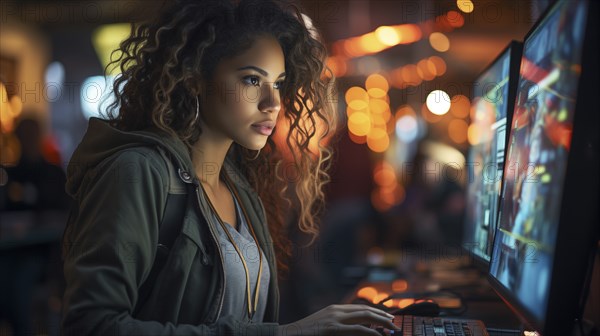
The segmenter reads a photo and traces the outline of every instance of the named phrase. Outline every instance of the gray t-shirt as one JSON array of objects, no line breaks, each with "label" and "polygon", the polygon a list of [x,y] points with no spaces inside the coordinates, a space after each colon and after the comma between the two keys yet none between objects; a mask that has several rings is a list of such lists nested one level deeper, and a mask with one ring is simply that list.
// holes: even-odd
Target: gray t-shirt
[{"label": "gray t-shirt", "polygon": [[[244,268],[238,254],[220,225],[217,225],[219,240],[224,259],[225,277],[225,291],[223,307],[219,317],[230,315],[243,321],[248,321],[248,313],[246,283],[246,276]],[[236,209],[236,215],[238,226],[238,231],[231,225],[227,223],[224,224],[244,257],[249,273],[252,302],[253,304],[258,273],[259,261],[257,246],[250,232],[244,216],[235,197],[233,197]],[[261,248],[262,260],[262,270],[260,288],[257,310],[251,322],[257,323],[263,321],[269,285],[270,275],[269,264]]]}]

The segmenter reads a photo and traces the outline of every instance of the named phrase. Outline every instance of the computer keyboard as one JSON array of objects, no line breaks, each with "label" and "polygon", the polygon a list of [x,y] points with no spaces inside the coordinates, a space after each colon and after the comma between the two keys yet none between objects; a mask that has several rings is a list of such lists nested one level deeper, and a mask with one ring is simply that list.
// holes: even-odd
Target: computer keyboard
[{"label": "computer keyboard", "polygon": [[397,330],[390,330],[379,327],[375,328],[382,335],[407,336],[489,336],[483,323],[478,320],[472,320],[434,317],[428,317],[404,315],[397,315],[392,322],[397,326]]}]

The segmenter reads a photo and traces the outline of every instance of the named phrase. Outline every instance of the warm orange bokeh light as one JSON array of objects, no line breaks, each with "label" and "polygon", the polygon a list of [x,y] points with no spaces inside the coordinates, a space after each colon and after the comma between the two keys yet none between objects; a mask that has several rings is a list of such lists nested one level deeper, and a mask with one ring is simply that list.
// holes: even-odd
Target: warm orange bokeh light
[{"label": "warm orange bokeh light", "polygon": [[369,115],[365,113],[361,112],[354,112],[348,119],[348,127],[349,131],[356,135],[360,136],[364,136],[368,134],[371,130],[371,119]]},{"label": "warm orange bokeh light", "polygon": [[442,33],[438,32],[433,32],[429,37],[429,41],[433,49],[440,52],[445,52],[449,50],[450,46],[450,42],[447,36]]},{"label": "warm orange bokeh light", "polygon": [[387,93],[383,89],[379,88],[372,88],[368,90],[368,92],[369,96],[373,98],[383,98]]},{"label": "warm orange bokeh light", "polygon": [[385,100],[379,99],[371,99],[369,102],[369,109],[371,113],[381,115],[390,110],[389,105]]},{"label": "warm orange bokeh light", "polygon": [[389,210],[391,207],[391,205],[386,203],[381,199],[380,194],[377,190],[373,190],[371,193],[371,202],[374,208],[379,211],[382,212]]},{"label": "warm orange bokeh light", "polygon": [[374,181],[380,186],[385,187],[394,186],[397,182],[397,178],[395,172],[393,168],[389,163],[384,161],[379,164],[379,167],[376,167],[374,171]]},{"label": "warm orange bokeh light", "polygon": [[378,38],[380,42],[387,46],[393,46],[397,45],[400,41],[400,36],[397,29],[394,28],[389,26],[381,26],[375,30],[375,34],[377,38]]},{"label": "warm orange bokeh light", "polygon": [[437,68],[434,62],[430,59],[426,59],[426,66],[428,71],[433,74],[434,77],[438,76],[437,69]]},{"label": "warm orange bokeh light", "polygon": [[355,57],[363,55],[363,52],[361,47],[360,40],[357,38],[354,38],[343,41],[344,51],[347,56],[351,57]]},{"label": "warm orange bokeh light", "polygon": [[372,53],[376,53],[388,48],[388,47],[379,40],[374,32],[373,32],[362,35],[363,36],[359,37],[360,45],[363,51],[369,54]]},{"label": "warm orange bokeh light", "polygon": [[449,123],[448,128],[449,137],[456,143],[461,144],[467,141],[468,128],[468,124],[462,119],[454,119]]},{"label": "warm orange bokeh light", "polygon": [[345,94],[345,98],[346,102],[352,109],[356,110],[360,110],[365,109],[368,105],[369,97],[367,92],[363,88],[355,86],[348,89]]},{"label": "warm orange bokeh light", "polygon": [[435,65],[432,64],[432,67],[429,66],[429,60],[427,59],[422,59],[424,60],[419,61],[417,65],[417,70],[419,73],[420,77],[424,80],[425,80],[429,81],[434,79],[436,75],[436,72]]},{"label": "warm orange bokeh light", "polygon": [[449,20],[449,17],[445,14],[438,16],[435,19],[435,24],[434,29],[435,31],[444,32],[450,32],[455,29],[455,28]]},{"label": "warm orange bokeh light", "polygon": [[376,304],[387,298],[390,295],[386,293],[379,293],[373,298],[372,302]]},{"label": "warm orange bokeh light", "polygon": [[434,64],[434,65],[436,69],[436,74],[437,76],[441,76],[445,74],[447,68],[446,65],[445,61],[440,57],[438,56],[433,56],[428,59]]},{"label": "warm orange bokeh light", "polygon": [[380,98],[384,97],[387,93],[389,89],[389,84],[387,80],[383,75],[379,74],[372,74],[367,77],[365,83],[365,87],[369,95],[374,98]]},{"label": "warm orange bokeh light", "polygon": [[386,151],[389,146],[389,137],[385,129],[375,128],[371,128],[371,130],[367,136],[367,145],[372,151],[380,153]]},{"label": "warm orange bokeh light", "polygon": [[374,207],[379,211],[384,211],[388,210],[395,205],[400,204],[404,201],[405,197],[405,191],[401,184],[396,184],[390,187],[380,187],[373,190],[371,194],[371,201]]},{"label": "warm orange bokeh light", "polygon": [[366,144],[367,139],[366,136],[358,136],[354,134],[350,131],[348,131],[348,135],[351,140],[352,141],[357,144]]},{"label": "warm orange bokeh light", "polygon": [[456,95],[452,97],[451,102],[450,113],[458,118],[467,118],[469,115],[471,104],[469,98],[463,95]]},{"label": "warm orange bokeh light", "polygon": [[474,5],[472,1],[470,0],[457,0],[457,7],[462,11],[466,13],[471,13],[474,9]]},{"label": "warm orange bokeh light", "polygon": [[17,95],[15,95],[10,98],[10,102],[12,113],[14,118],[18,118],[19,117],[21,113],[23,108],[23,104],[21,98]]},{"label": "warm orange bokeh light", "polygon": [[364,298],[370,301],[371,301],[378,295],[378,291],[373,287],[368,286],[362,288],[357,291],[356,296],[362,298]]},{"label": "warm orange bokeh light", "polygon": [[327,65],[331,70],[336,77],[341,77],[345,75],[347,71],[347,66],[346,62],[342,57],[332,56],[333,57],[328,57],[326,63]]},{"label": "warm orange bokeh light", "polygon": [[403,202],[405,198],[405,188],[401,185],[396,183],[390,186],[386,186],[379,189],[380,197],[386,204],[392,205],[399,204]]},{"label": "warm orange bokeh light", "polygon": [[468,135],[467,133],[468,140],[470,145],[475,145],[479,144],[481,140],[482,132],[481,128],[477,125],[477,124],[473,123],[468,127]]},{"label": "warm orange bokeh light", "polygon": [[366,114],[370,113],[368,107],[358,110],[354,109],[350,106],[347,106],[346,109],[346,113],[349,118],[353,113],[358,112],[366,113]]},{"label": "warm orange bokeh light", "polygon": [[408,282],[405,280],[401,279],[397,279],[392,282],[392,290],[395,292],[403,292],[407,290],[408,288]]},{"label": "warm orange bokeh light", "polygon": [[0,81],[0,120],[1,130],[6,133],[12,132],[15,126],[15,120],[21,115],[23,103],[18,95],[13,95],[9,100],[7,90],[4,84]]},{"label": "warm orange bokeh light", "polygon": [[448,11],[445,16],[448,23],[449,23],[451,27],[456,28],[462,27],[464,24],[464,17],[459,12],[455,11]]},{"label": "warm orange bokeh light", "polygon": [[414,303],[416,301],[412,298],[406,298],[404,299],[400,299],[398,303],[398,307],[400,308],[404,308]]},{"label": "warm orange bokeh light", "polygon": [[400,36],[400,44],[407,44],[415,42],[422,38],[422,34],[421,30],[419,26],[415,24],[403,24],[396,27]]},{"label": "warm orange bokeh light", "polygon": [[371,121],[371,125],[373,128],[386,129],[386,121],[382,115],[378,114],[371,114],[370,117]]},{"label": "warm orange bokeh light", "polygon": [[360,36],[351,37],[346,39],[335,42],[332,45],[333,54],[341,55],[347,57],[354,58],[380,52],[396,45],[401,44],[409,44],[418,41],[422,38],[422,33],[420,27],[415,24],[402,24],[394,26],[379,26],[376,30]]}]

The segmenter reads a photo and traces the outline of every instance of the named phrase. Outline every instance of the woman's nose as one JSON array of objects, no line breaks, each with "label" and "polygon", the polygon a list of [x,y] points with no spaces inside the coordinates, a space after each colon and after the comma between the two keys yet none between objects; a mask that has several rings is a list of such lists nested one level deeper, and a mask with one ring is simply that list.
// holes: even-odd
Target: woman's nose
[{"label": "woman's nose", "polygon": [[261,92],[259,104],[259,110],[265,112],[279,112],[281,107],[280,96],[279,90],[272,87],[272,85],[263,85]]}]

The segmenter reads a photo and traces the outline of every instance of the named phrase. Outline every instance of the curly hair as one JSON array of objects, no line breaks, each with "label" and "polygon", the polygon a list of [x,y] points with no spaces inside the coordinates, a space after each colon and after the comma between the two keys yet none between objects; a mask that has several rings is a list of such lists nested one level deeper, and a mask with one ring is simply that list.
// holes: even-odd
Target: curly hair
[{"label": "curly hair", "polygon": [[[237,55],[250,48],[256,39],[263,36],[271,36],[277,39],[284,53],[286,78],[280,90],[283,118],[278,118],[278,128],[289,130],[279,145],[270,137],[257,160],[250,159],[253,152],[234,143],[228,155],[232,155],[258,193],[266,208],[268,225],[276,252],[280,277],[287,269],[286,261],[292,253],[283,217],[287,209],[296,208],[299,229],[312,237],[311,244],[318,235],[318,217],[324,205],[323,189],[330,179],[328,172],[331,163],[332,151],[325,142],[336,132],[337,120],[335,108],[331,98],[335,88],[335,77],[326,64],[327,51],[316,32],[307,22],[296,5],[274,1],[242,0],[236,4],[228,0],[179,0],[170,6],[153,22],[132,25],[131,36],[122,42],[111,56],[111,62],[105,70],[117,65],[121,72],[112,85],[116,100],[108,106],[108,118],[112,126],[125,131],[130,131],[153,127],[180,138],[190,150],[203,131],[195,122],[195,97],[202,94],[198,84],[199,79],[211,79],[219,60]],[[283,170],[288,167],[282,163],[292,163],[295,168],[293,180]],[[294,192],[295,207],[287,196],[290,189]]]}]

